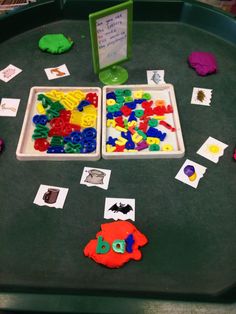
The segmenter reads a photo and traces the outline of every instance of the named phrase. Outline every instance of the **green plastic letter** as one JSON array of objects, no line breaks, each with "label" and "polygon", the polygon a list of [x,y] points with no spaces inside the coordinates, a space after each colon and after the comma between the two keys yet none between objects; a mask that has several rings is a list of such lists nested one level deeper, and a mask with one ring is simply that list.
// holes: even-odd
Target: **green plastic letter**
[{"label": "green plastic letter", "polygon": [[96,251],[97,254],[103,254],[107,253],[110,249],[110,246],[108,242],[104,241],[103,242],[102,236],[98,236]]},{"label": "green plastic letter", "polygon": [[125,241],[123,240],[115,240],[112,245],[113,250],[118,253],[124,253],[125,251]]}]

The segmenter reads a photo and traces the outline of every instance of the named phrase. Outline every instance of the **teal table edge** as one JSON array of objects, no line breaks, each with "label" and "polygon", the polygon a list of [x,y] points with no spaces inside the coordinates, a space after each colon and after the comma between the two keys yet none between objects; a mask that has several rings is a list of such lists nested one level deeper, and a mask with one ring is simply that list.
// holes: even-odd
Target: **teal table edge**
[{"label": "teal table edge", "polygon": [[169,300],[178,302],[182,300],[185,302],[207,302],[206,304],[220,303],[226,306],[234,306],[235,304],[232,300],[235,296],[236,290],[233,289],[220,295],[220,299],[215,300],[213,296],[197,296],[170,295],[172,294],[161,295],[156,298],[148,296],[136,297],[124,296],[116,295],[112,296],[108,295],[94,295],[70,294],[30,293],[12,293],[4,292],[0,293],[0,310],[21,311],[53,312],[60,313],[138,313],[158,313],[158,307],[160,302]]},{"label": "teal table edge", "polygon": [[[0,292],[0,310],[37,311],[57,312],[98,313],[124,312],[133,313],[151,313],[150,309],[154,309],[157,305],[158,299],[180,300],[191,301],[230,302],[235,301],[236,291],[236,285],[224,291],[220,291],[217,295],[178,295],[169,293],[165,295],[151,296],[141,295],[134,298],[131,293],[126,296],[117,295],[109,296],[105,293],[102,295],[88,295],[82,294],[76,292],[64,294],[54,294],[50,292],[35,291],[27,293],[22,293],[16,290],[6,288]],[[236,19],[231,15],[204,4],[191,1],[153,1],[136,0],[134,3],[134,20],[141,21],[145,20],[154,21],[182,22],[202,29],[222,38],[232,44],[236,44]],[[58,20],[65,19],[79,19],[86,20],[92,8],[93,12],[121,2],[112,0],[102,1],[86,0],[82,1],[70,0],[64,2],[59,0],[49,0],[31,4],[24,8],[7,13],[0,16],[0,43],[16,35],[35,27]],[[81,10],[74,10],[79,5]],[[214,27],[219,24],[221,27]]]},{"label": "teal table edge", "polygon": [[[236,45],[236,38],[235,34],[236,20],[234,16],[205,4],[189,0],[187,1],[178,0],[168,1],[160,1],[154,0],[150,1],[142,0],[134,0],[134,20],[139,21],[158,21],[179,22],[203,29]],[[87,20],[90,13],[98,11],[121,2],[112,0],[101,1],[91,0],[68,0],[64,2],[61,0],[45,0],[39,2],[30,4],[22,9],[11,11],[0,16],[0,42],[18,34],[38,26],[58,20],[65,19],[78,19]],[[80,9],[78,11],[78,5]]]}]

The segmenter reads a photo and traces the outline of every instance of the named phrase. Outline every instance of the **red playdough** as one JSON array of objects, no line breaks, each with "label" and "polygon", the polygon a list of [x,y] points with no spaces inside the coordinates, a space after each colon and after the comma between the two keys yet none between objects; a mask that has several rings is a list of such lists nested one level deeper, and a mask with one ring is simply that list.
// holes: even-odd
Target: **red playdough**
[{"label": "red playdough", "polygon": [[215,56],[211,53],[207,52],[193,52],[189,55],[188,60],[188,61],[192,68],[194,68],[197,73],[201,76],[205,76],[209,74],[213,73],[217,71],[217,65]]},{"label": "red playdough", "polygon": [[[140,260],[142,256],[139,247],[143,246],[147,244],[148,240],[145,235],[139,232],[139,230],[131,223],[127,221],[117,221],[115,222],[107,223],[101,225],[101,230],[96,235],[96,239],[91,240],[84,249],[84,255],[90,257],[96,262],[106,266],[110,268],[119,268],[132,259],[136,260]],[[122,253],[115,252],[112,248],[112,243],[116,240],[124,240],[132,233],[134,242],[132,245],[132,252],[128,253],[126,250]],[[97,238],[102,235],[103,240],[109,243],[111,249],[105,254],[100,253],[96,253],[96,250],[98,241]]]}]

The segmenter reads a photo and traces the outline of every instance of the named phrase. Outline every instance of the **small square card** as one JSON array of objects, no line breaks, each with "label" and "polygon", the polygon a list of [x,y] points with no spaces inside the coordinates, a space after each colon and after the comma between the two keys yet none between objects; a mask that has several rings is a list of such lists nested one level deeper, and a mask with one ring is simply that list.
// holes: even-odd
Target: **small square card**
[{"label": "small square card", "polygon": [[164,70],[148,70],[147,73],[147,81],[149,85],[154,85],[165,84],[164,78],[165,72]]},{"label": "small square card", "polygon": [[51,68],[46,68],[44,69],[49,80],[51,80],[61,78],[67,76],[71,75],[70,74],[68,70],[66,65],[64,64],[62,65],[57,67]]},{"label": "small square card", "polygon": [[22,70],[11,64],[10,63],[7,67],[0,71],[0,80],[4,81],[5,82],[9,82],[9,81],[20,73],[22,72]]},{"label": "small square card", "polygon": [[177,174],[175,178],[180,181],[184,183],[189,185],[194,188],[197,188],[199,181],[203,176],[206,171],[207,168],[203,166],[188,159],[187,159]]},{"label": "small square card", "polygon": [[20,99],[8,98],[2,98],[0,105],[0,116],[8,116],[15,117],[17,114],[18,109],[20,101]]},{"label": "small square card", "polygon": [[202,105],[206,106],[210,106],[212,95],[212,89],[206,89],[194,87],[193,90],[191,102],[191,104]]},{"label": "small square card", "polygon": [[210,160],[215,163],[218,163],[220,157],[223,156],[224,152],[224,148],[225,149],[229,146],[214,138],[210,137],[205,141],[205,142],[196,153]]},{"label": "small square card", "polygon": [[41,206],[45,206],[59,208],[63,208],[66,197],[69,189],[60,187],[44,185],[40,185],[39,189],[37,193],[33,203],[38,205]]},{"label": "small square card", "polygon": [[106,198],[105,202],[104,217],[106,219],[111,219],[118,220],[118,219],[122,220],[126,220],[130,219],[134,221],[135,221],[135,199],[112,198]]},{"label": "small square card", "polygon": [[108,188],[111,172],[111,170],[106,169],[92,168],[88,167],[84,167],[80,183],[81,184],[87,185],[88,187],[95,186],[107,190]]}]

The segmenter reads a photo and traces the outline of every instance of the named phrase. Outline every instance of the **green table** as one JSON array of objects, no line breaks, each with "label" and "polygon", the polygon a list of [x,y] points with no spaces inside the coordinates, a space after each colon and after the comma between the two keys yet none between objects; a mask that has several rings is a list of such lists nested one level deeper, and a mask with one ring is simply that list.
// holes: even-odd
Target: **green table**
[{"label": "green table", "polygon": [[[141,312],[154,308],[158,299],[167,299],[214,301],[236,301],[236,214],[235,163],[232,158],[235,142],[236,122],[235,90],[236,22],[232,17],[199,3],[176,1],[167,2],[147,1],[134,1],[133,48],[133,59],[125,64],[129,74],[128,84],[146,83],[146,69],[166,69],[165,81],[174,85],[186,150],[185,158],[172,160],[100,160],[96,162],[29,162],[17,161],[15,154],[30,88],[34,86],[102,86],[93,72],[88,20],[88,14],[118,2],[112,1],[69,1],[64,2],[55,1],[43,1],[0,17],[0,70],[11,63],[22,69],[22,73],[8,83],[0,82],[1,97],[21,99],[20,107],[16,118],[0,118],[0,136],[5,139],[6,149],[0,157],[1,184],[0,195],[0,309],[20,309],[53,311],[102,312]],[[142,249],[143,258],[141,262],[130,262],[121,269],[111,270],[100,266],[83,256],[83,249],[105,221],[103,215],[105,197],[136,198],[136,226],[149,238],[149,244]],[[40,184],[55,185],[70,188],[63,210],[34,206],[33,201]],[[41,52],[37,46],[39,38],[45,33],[62,33],[71,37],[76,43],[69,53],[54,56]],[[213,52],[217,58],[219,69],[218,73],[207,77],[199,77],[187,64],[187,55],[196,50]],[[173,179],[187,157],[207,167],[207,172],[196,190]],[[108,191],[87,187],[79,184],[84,166],[111,169],[112,174]],[[215,164],[195,153],[210,135],[229,145],[219,163]],[[190,104],[193,87],[213,88],[211,107],[195,106]],[[48,81],[43,69],[65,63],[72,75],[55,81]]]}]

